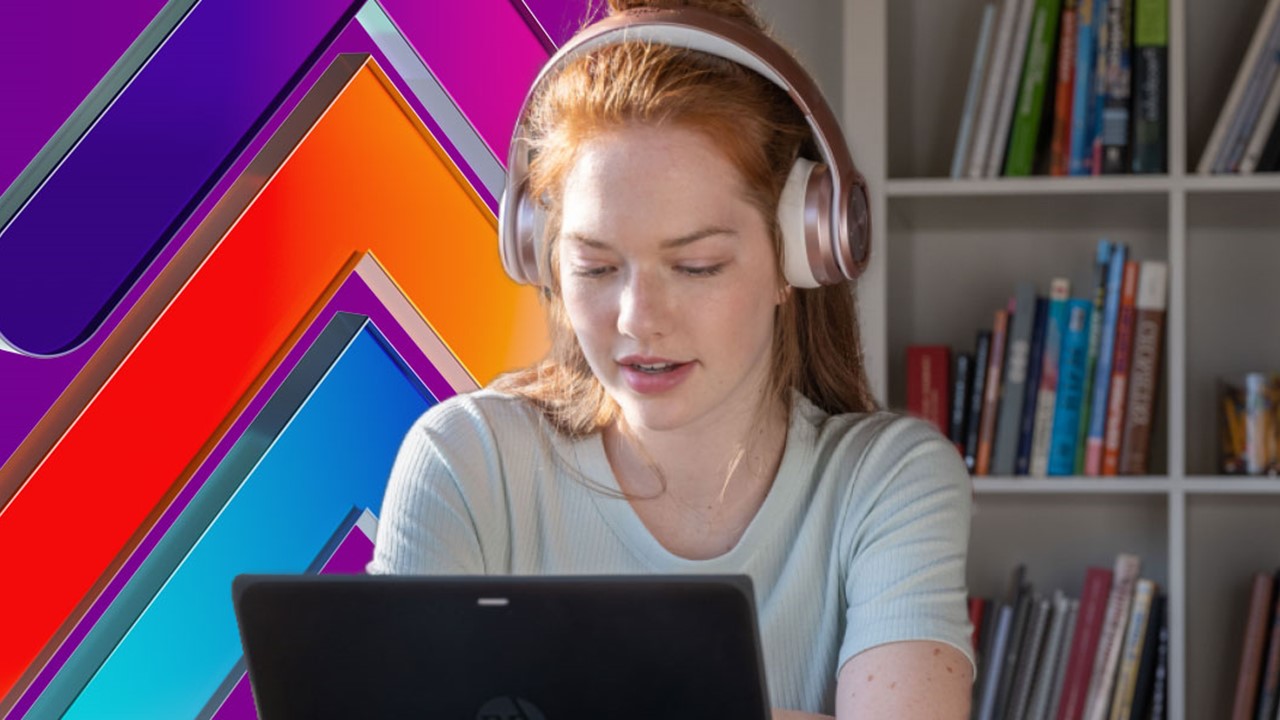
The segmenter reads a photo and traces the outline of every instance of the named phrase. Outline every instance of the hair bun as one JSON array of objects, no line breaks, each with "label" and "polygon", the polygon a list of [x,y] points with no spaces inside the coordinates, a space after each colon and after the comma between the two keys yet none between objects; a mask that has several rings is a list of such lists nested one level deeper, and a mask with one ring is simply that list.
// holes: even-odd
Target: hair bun
[{"label": "hair bun", "polygon": [[744,0],[607,0],[611,14],[619,14],[630,10],[643,8],[660,9],[700,8],[723,16],[747,22],[758,29],[764,29],[764,24],[756,11]]}]

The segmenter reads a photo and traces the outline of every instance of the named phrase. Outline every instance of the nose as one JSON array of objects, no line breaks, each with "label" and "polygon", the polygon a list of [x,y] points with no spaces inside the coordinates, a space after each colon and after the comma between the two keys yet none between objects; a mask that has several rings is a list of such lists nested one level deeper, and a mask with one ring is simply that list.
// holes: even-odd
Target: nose
[{"label": "nose", "polygon": [[663,336],[669,331],[670,309],[669,293],[656,273],[638,269],[630,272],[622,289],[619,300],[618,329],[621,334],[640,340],[647,340]]}]

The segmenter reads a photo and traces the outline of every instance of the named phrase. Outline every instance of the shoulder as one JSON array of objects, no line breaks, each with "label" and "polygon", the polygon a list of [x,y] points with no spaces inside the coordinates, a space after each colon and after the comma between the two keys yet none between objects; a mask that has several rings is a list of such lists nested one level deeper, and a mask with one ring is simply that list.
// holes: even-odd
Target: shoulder
[{"label": "shoulder", "polygon": [[540,412],[525,398],[489,389],[456,395],[433,406],[421,415],[410,430],[410,435],[454,442],[481,440],[496,443],[514,437],[528,437],[543,426]]}]

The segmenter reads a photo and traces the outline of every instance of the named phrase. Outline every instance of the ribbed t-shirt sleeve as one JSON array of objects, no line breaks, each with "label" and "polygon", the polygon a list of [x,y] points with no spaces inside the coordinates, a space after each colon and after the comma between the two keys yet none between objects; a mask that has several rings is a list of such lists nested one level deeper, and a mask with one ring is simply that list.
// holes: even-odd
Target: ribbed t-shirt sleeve
[{"label": "ribbed t-shirt sleeve", "polygon": [[970,477],[954,446],[928,424],[912,418],[892,418],[869,445],[857,471],[839,539],[847,613],[846,627],[839,653],[836,673],[853,656],[871,647],[896,641],[933,640],[953,645],[973,662],[965,573],[972,499]]},{"label": "ribbed t-shirt sleeve", "polygon": [[437,575],[484,574],[486,567],[484,533],[493,524],[486,522],[487,488],[497,477],[499,460],[486,426],[474,403],[457,397],[430,409],[407,432],[394,462],[379,517],[374,556],[366,568],[369,574],[426,574]]}]

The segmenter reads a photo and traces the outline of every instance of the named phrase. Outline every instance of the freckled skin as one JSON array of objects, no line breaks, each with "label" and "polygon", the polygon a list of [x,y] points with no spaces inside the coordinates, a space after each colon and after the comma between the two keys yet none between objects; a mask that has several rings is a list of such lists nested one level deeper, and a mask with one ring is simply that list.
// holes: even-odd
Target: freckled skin
[{"label": "freckled skin", "polygon": [[868,675],[867,677],[867,681],[869,682],[873,681],[874,677],[874,675]]}]

